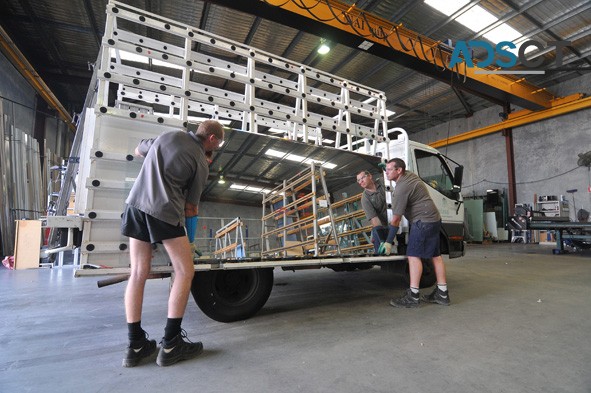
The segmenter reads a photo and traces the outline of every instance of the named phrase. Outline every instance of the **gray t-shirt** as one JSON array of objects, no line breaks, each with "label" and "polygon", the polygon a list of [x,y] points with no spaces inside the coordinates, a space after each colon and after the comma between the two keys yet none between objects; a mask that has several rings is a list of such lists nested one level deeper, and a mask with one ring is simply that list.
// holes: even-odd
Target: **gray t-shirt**
[{"label": "gray t-shirt", "polygon": [[442,220],[438,210],[430,196],[426,186],[419,176],[411,172],[406,172],[400,177],[392,194],[392,213],[400,216],[404,215],[408,221],[412,223],[420,220],[424,222],[436,222]]},{"label": "gray t-shirt", "polygon": [[363,192],[361,200],[361,204],[366,216],[367,220],[370,220],[375,217],[378,217],[382,225],[387,226],[388,224],[387,210],[387,206],[384,189],[380,183],[376,181],[375,183],[376,187],[376,191],[374,192],[368,191],[366,188]]},{"label": "gray t-shirt", "polygon": [[138,151],[145,157],[142,167],[126,201],[126,203],[160,220],[173,225],[184,225],[184,214],[185,202],[198,205],[202,192],[206,185],[209,172],[209,167],[205,155],[204,147],[199,139],[193,132],[177,131],[172,131],[163,134],[156,138],[142,140],[137,147]]}]

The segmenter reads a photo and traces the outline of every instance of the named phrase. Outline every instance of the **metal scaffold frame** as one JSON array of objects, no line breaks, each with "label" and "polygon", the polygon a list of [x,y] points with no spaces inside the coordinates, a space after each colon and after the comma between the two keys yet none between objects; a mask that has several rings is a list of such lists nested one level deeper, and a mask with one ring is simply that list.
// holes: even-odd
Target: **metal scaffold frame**
[{"label": "metal scaffold frame", "polygon": [[[82,233],[75,246],[80,247],[80,263],[121,267],[128,266],[128,239],[120,235],[120,218],[125,199],[143,162],[132,154],[140,139],[155,137],[166,131],[186,128],[189,122],[198,122],[208,118],[239,121],[243,131],[254,133],[267,132],[269,128],[281,131],[286,139],[347,150],[375,154],[379,142],[390,142],[387,133],[386,96],[382,92],[309,67],[112,0],[107,6],[106,28],[86,102],[87,106],[80,121],[57,204],[56,215],[65,215],[73,184],[76,189],[74,214],[82,220]],[[169,263],[165,253],[156,249],[153,265]],[[333,236],[333,248],[338,251],[338,241]]]},{"label": "metal scaffold frame", "polygon": [[[189,120],[202,117],[240,121],[242,130],[258,133],[263,127],[282,131],[290,139],[324,145],[330,140],[337,148],[353,150],[355,141],[362,140],[370,151],[370,140],[381,142],[387,140],[386,96],[383,92],[198,29],[118,2],[110,2],[107,8],[107,25],[102,43],[102,53],[100,62],[97,110],[101,113],[181,127]],[[130,58],[153,65],[154,70],[137,69],[125,61]],[[282,97],[289,105],[259,98],[270,93]],[[158,40],[137,34],[136,30],[149,31],[163,40]],[[117,83],[116,98],[109,86]],[[139,110],[142,106],[155,109],[151,112]],[[206,48],[203,54],[191,48]]]}]

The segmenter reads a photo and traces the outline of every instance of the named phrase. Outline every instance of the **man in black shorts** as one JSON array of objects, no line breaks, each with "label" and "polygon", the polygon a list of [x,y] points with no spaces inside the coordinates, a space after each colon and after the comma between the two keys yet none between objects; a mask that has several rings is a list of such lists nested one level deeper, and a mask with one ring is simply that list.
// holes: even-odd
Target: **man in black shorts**
[{"label": "man in black shorts", "polygon": [[422,273],[422,265],[421,258],[432,258],[438,284],[430,295],[421,297],[421,301],[446,305],[450,304],[446,281],[445,267],[440,251],[440,240],[441,216],[431,197],[425,184],[417,174],[406,171],[406,164],[402,159],[394,158],[389,161],[386,166],[386,175],[388,179],[397,182],[392,195],[392,216],[387,242],[392,243],[394,236],[398,229],[402,215],[406,217],[410,224],[410,228],[407,253],[410,275],[410,287],[403,296],[390,302],[391,306],[413,308],[419,306],[419,284]]},{"label": "man in black shorts", "polygon": [[148,339],[148,334],[140,327],[145,284],[151,270],[152,244],[161,241],[171,260],[175,277],[171,287],[168,303],[168,317],[164,335],[156,361],[159,366],[169,366],[181,360],[193,358],[202,352],[203,344],[185,341],[186,333],[181,327],[194,275],[193,254],[187,234],[194,233],[199,200],[207,181],[209,170],[206,154],[219,148],[224,138],[223,126],[215,120],[206,120],[200,124],[196,131],[177,131],[167,132],[156,138],[142,140],[134,151],[137,156],[145,157],[142,167],[127,199],[121,227],[122,234],[129,237],[131,272],[125,294],[125,306],[129,343],[123,363],[123,367],[132,367],[149,358],[156,352],[156,341]]}]

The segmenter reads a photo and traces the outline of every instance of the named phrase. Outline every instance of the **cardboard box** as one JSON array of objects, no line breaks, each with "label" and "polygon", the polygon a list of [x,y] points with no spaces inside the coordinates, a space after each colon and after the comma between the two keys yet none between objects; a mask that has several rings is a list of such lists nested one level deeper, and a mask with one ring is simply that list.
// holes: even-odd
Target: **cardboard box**
[{"label": "cardboard box", "polygon": [[17,220],[16,223],[15,250],[15,270],[23,269],[38,268],[40,256],[41,238],[42,233],[40,220]]}]

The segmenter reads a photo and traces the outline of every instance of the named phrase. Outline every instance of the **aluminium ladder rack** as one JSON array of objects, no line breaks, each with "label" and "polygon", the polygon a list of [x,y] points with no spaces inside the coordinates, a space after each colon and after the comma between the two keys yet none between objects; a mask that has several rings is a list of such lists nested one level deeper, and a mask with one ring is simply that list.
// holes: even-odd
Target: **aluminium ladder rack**
[{"label": "aluminium ladder rack", "polygon": [[[245,256],[245,244],[242,231],[243,223],[239,216],[215,232],[216,248],[214,252],[214,257],[223,259],[230,258],[239,258]],[[242,255],[239,255],[239,250],[242,250]],[[234,235],[234,239],[232,239],[232,235]]]},{"label": "aluminium ladder rack", "polygon": [[[336,230],[323,168],[312,162],[308,168],[300,172],[264,196],[263,201],[261,241],[262,249],[261,253],[262,257],[287,257],[290,250],[299,250],[295,253],[301,255],[311,253],[315,256],[328,255],[327,249],[333,249],[335,253],[340,254],[340,249],[338,242],[330,243],[331,236],[335,239]],[[277,246],[271,243],[277,240],[281,243]],[[268,224],[271,219],[274,223]],[[324,228],[325,235],[321,234]]]}]

